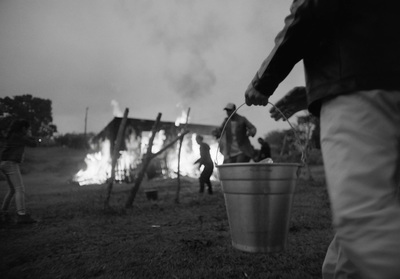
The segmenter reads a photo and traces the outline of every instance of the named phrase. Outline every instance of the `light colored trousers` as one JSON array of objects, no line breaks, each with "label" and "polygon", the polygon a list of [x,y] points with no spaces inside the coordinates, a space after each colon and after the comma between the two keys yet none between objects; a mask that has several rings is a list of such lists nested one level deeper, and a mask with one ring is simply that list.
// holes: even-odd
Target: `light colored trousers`
[{"label": "light colored trousers", "polygon": [[17,211],[17,213],[24,214],[26,213],[25,202],[25,189],[20,171],[20,168],[18,163],[10,161],[2,161],[0,164],[0,169],[5,176],[9,186],[9,190],[5,197],[3,201],[2,208],[2,212],[7,212],[10,205],[12,199],[15,194],[15,200]]},{"label": "light colored trousers", "polygon": [[340,96],[324,103],[321,112],[321,141],[328,191],[330,199],[333,217],[333,223],[336,233],[334,238],[328,249],[322,269],[323,278],[400,279],[400,206],[399,197],[400,175],[400,91],[390,91],[374,90],[356,92],[352,94]]}]

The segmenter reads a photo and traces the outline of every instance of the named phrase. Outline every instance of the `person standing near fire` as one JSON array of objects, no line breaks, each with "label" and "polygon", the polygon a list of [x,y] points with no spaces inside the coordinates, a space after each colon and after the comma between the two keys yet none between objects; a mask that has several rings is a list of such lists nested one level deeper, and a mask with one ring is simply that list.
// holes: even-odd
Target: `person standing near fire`
[{"label": "person standing near fire", "polygon": [[200,159],[196,160],[194,164],[199,164],[199,170],[203,164],[204,168],[200,175],[199,179],[200,187],[199,192],[202,193],[204,192],[205,184],[208,186],[208,192],[209,194],[213,194],[212,185],[210,179],[214,169],[214,165],[211,158],[210,151],[210,147],[206,142],[205,144],[203,136],[197,134],[196,138],[196,142],[199,144],[200,148]]},{"label": "person standing near fire", "polygon": [[248,162],[255,157],[255,151],[249,140],[249,136],[253,137],[256,135],[257,129],[247,118],[235,113],[236,109],[236,105],[232,103],[228,103],[224,109],[227,114],[227,116],[220,127],[213,131],[213,135],[218,139],[221,138],[220,143],[220,150],[224,157],[223,163],[235,163]]},{"label": "person standing near fire", "polygon": [[259,162],[265,159],[270,158],[271,158],[271,149],[269,143],[265,140],[263,138],[259,137],[258,140],[259,145],[260,143],[260,149],[257,153],[257,157],[255,161],[258,162]]},{"label": "person standing near fire", "polygon": [[281,119],[279,109],[288,117],[305,108],[320,118],[321,133],[320,138],[335,235],[327,251],[322,268],[322,278],[327,279],[339,278],[388,279],[400,279],[400,68],[400,18],[398,14],[398,1],[380,1],[366,0],[360,1],[294,0],[283,30],[276,36],[274,48],[266,58],[245,92],[246,104],[266,106],[275,90],[299,61],[303,60],[306,77],[306,87],[292,90],[271,109],[271,117]]},{"label": "person standing near fire", "polygon": [[6,135],[4,148],[1,154],[0,170],[4,175],[7,181],[9,188],[9,190],[4,199],[1,210],[2,222],[11,222],[11,217],[8,211],[12,199],[15,195],[16,213],[16,220],[17,224],[28,224],[37,222],[35,221],[26,210],[25,201],[25,187],[21,176],[20,165],[23,162],[25,150],[25,146],[34,147],[38,146],[38,141],[32,136],[31,132],[30,123],[26,120],[16,120],[11,123],[10,127]]}]

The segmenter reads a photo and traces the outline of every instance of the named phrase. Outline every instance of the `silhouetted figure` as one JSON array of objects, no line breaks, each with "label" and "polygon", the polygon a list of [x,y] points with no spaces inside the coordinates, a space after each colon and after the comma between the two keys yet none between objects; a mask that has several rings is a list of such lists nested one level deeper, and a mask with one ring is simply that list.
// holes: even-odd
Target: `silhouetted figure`
[{"label": "silhouetted figure", "polygon": [[322,269],[322,278],[400,279],[400,105],[400,20],[397,1],[347,0],[342,1],[314,0],[294,0],[290,14],[285,20],[285,26],[275,39],[275,46],[263,63],[245,92],[246,105],[267,105],[269,98],[298,62],[303,59],[306,79],[306,87],[297,87],[276,103],[277,109],[271,109],[271,117],[281,119],[280,110],[288,117],[305,108],[320,118],[321,133],[320,138],[335,235],[328,249]]},{"label": "silhouetted figure", "polygon": [[271,151],[270,146],[267,141],[266,142],[263,138],[259,137],[258,140],[258,141],[260,144],[260,149],[258,152],[257,157],[255,161],[258,162],[259,162],[267,158],[271,158]]},{"label": "silhouetted figure", "polygon": [[[227,116],[224,120],[221,126],[213,132],[217,139],[221,137],[220,144],[220,150],[224,157],[224,163],[233,163],[248,162],[255,156],[255,151],[249,140],[249,136],[254,137],[257,131],[256,127],[246,118],[236,113],[232,114],[236,111],[236,105],[232,103],[228,103],[224,109],[226,110]],[[222,133],[225,126],[224,135]],[[231,115],[232,116],[228,122],[228,120]]]},{"label": "silhouetted figure", "polygon": [[6,178],[9,188],[9,190],[4,199],[1,210],[1,214],[3,218],[3,221],[11,221],[11,217],[8,211],[12,199],[15,195],[15,202],[17,211],[16,222],[20,224],[27,224],[37,222],[26,212],[25,199],[25,189],[20,170],[20,164],[23,162],[25,150],[25,146],[34,147],[38,146],[38,141],[32,137],[30,123],[25,120],[16,120],[11,124],[6,136],[4,149],[1,155],[0,169]]},{"label": "silhouetted figure", "polygon": [[204,192],[205,183],[208,187],[208,192],[209,194],[213,194],[212,185],[210,179],[211,176],[213,172],[214,166],[210,154],[210,146],[206,143],[203,141],[203,137],[201,135],[197,135],[196,138],[196,142],[199,144],[200,148],[200,159],[196,160],[195,164],[199,164],[199,169],[203,164],[204,168],[200,175],[199,179],[200,187],[199,192],[202,193]]}]

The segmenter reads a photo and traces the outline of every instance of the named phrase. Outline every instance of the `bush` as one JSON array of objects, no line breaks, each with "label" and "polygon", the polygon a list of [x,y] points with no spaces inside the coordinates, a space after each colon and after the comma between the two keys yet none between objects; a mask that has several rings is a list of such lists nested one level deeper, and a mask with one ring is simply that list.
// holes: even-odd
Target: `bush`
[{"label": "bush", "polygon": [[[289,154],[279,155],[277,155],[273,158],[275,163],[297,163],[301,162],[301,158],[302,156],[301,152],[298,151],[294,151]],[[323,160],[321,150],[313,148],[309,151],[308,158],[308,164],[311,165],[321,165],[323,164]]]},{"label": "bush", "polygon": [[308,161],[310,165],[323,165],[323,160],[322,153],[320,149],[314,149],[316,148],[312,149],[311,150],[308,155]]},{"label": "bush", "polygon": [[274,160],[275,163],[300,163],[301,161],[301,152],[296,152],[298,151],[288,154],[278,155]]}]

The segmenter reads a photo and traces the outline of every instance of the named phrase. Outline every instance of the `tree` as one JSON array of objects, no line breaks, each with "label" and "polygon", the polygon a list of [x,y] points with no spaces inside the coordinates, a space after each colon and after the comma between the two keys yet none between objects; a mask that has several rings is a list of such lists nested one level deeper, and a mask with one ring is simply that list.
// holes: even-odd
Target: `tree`
[{"label": "tree", "polygon": [[299,145],[301,146],[302,152],[302,158],[304,161],[305,166],[307,170],[308,176],[308,181],[313,181],[314,179],[311,173],[309,158],[310,153],[313,148],[320,148],[319,141],[315,138],[319,136],[319,119],[311,114],[308,114],[304,116],[299,116],[297,119],[297,125],[295,128],[297,131]]},{"label": "tree", "polygon": [[270,145],[276,156],[275,160],[278,162],[282,161],[283,162],[291,161],[295,162],[299,160],[301,151],[296,144],[296,138],[294,133],[292,129],[287,129],[285,130],[275,130],[270,132],[266,135],[265,139]]},{"label": "tree", "polygon": [[299,116],[297,120],[298,129],[303,132],[306,136],[307,142],[308,140],[307,145],[311,148],[315,148],[320,149],[320,119],[310,114],[307,115],[303,116]]},{"label": "tree", "polygon": [[293,125],[291,129],[280,131],[272,131],[267,134],[266,141],[270,143],[271,147],[274,147],[278,154],[273,160],[277,162],[298,162],[303,161],[305,167],[307,171],[308,181],[314,181],[310,168],[310,155],[313,149],[320,149],[319,137],[320,129],[319,119],[308,113],[307,115],[297,117],[297,124]]},{"label": "tree", "polygon": [[46,137],[51,137],[55,131],[57,133],[57,127],[51,122],[53,121],[52,114],[52,104],[51,100],[34,97],[31,95],[23,95],[19,96],[0,98],[0,115],[1,121],[4,125],[9,124],[10,120],[17,118],[21,118],[26,119],[31,122],[32,132],[35,136]]}]

